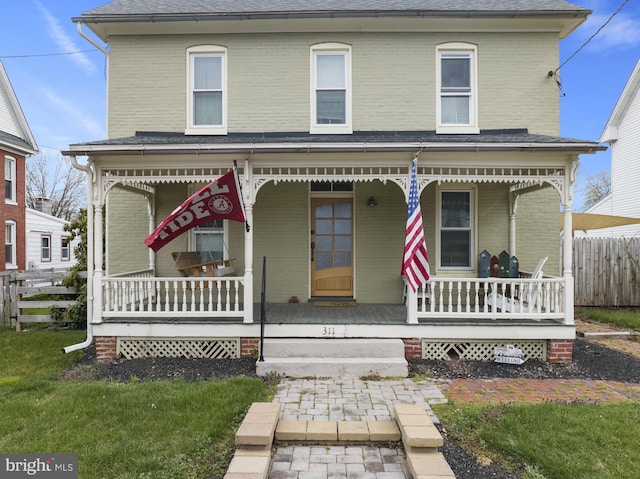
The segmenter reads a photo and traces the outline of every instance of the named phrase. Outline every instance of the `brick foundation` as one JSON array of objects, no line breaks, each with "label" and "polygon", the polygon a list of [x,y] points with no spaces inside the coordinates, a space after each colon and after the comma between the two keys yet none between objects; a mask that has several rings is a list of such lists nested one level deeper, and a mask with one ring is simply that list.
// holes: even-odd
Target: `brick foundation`
[{"label": "brick foundation", "polygon": [[257,354],[259,350],[259,343],[260,339],[256,337],[240,337],[241,349],[241,358],[253,358],[257,357]]},{"label": "brick foundation", "polygon": [[420,338],[403,338],[405,353],[405,359],[422,359],[422,342]]},{"label": "brick foundation", "polygon": [[571,362],[573,353],[573,340],[552,340],[554,339],[548,341],[547,355],[547,359],[549,363]]},{"label": "brick foundation", "polygon": [[98,361],[105,361],[115,359],[117,358],[117,337],[105,337],[99,336],[94,338],[95,342],[96,353],[96,357]]}]

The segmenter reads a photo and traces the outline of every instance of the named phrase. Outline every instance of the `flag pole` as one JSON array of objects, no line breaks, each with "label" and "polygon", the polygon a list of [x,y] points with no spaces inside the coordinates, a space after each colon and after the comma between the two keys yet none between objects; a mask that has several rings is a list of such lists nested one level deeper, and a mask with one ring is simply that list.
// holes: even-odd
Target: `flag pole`
[{"label": "flag pole", "polygon": [[250,232],[250,226],[247,220],[246,219],[246,209],[244,201],[244,197],[242,193],[242,187],[239,180],[237,166],[237,162],[234,158],[233,162],[234,176],[236,183],[237,188],[240,194],[239,194],[242,205],[243,212],[245,217],[245,222],[246,232]]}]

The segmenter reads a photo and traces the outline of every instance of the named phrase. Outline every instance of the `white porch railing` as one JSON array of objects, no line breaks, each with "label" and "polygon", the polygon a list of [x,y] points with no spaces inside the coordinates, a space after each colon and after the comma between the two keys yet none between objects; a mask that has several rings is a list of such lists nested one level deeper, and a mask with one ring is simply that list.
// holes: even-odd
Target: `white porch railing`
[{"label": "white porch railing", "polygon": [[565,283],[563,278],[553,277],[537,279],[523,278],[512,279],[504,278],[449,278],[433,277],[417,291],[417,319],[447,318],[456,319],[528,319],[539,320],[546,319],[565,320]]},{"label": "white porch railing", "polygon": [[244,311],[242,302],[244,281],[244,277],[168,277],[164,278],[152,277],[110,276],[102,279],[102,313],[103,317],[243,317]]}]

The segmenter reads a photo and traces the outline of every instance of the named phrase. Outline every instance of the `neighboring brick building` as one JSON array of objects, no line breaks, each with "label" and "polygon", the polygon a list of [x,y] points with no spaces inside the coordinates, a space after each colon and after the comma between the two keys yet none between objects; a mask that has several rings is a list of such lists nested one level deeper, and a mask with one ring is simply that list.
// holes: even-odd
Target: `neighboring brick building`
[{"label": "neighboring brick building", "polygon": [[0,253],[0,271],[15,269],[25,269],[26,261],[25,214],[26,210],[25,189],[25,173],[27,156],[37,153],[37,146],[2,63],[0,61],[0,157],[3,161],[4,169],[4,181],[0,187],[4,201],[0,202],[0,218],[5,227],[0,229],[0,240],[4,243],[5,247]]}]

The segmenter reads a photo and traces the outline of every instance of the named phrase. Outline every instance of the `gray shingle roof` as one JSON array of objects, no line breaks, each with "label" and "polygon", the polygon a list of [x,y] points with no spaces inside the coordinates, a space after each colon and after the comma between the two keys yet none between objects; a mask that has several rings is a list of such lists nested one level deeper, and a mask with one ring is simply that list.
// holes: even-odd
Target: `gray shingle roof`
[{"label": "gray shingle roof", "polygon": [[378,144],[392,150],[394,144],[429,144],[432,149],[439,145],[446,149],[454,148],[458,145],[494,145],[499,149],[500,145],[526,148],[531,145],[557,147],[581,145],[581,149],[607,149],[599,146],[596,142],[545,135],[531,134],[525,129],[507,129],[505,130],[482,130],[478,135],[445,135],[437,134],[433,131],[357,131],[350,135],[315,135],[301,132],[251,133],[233,133],[226,135],[198,136],[174,132],[137,132],[135,136],[96,141],[71,145],[71,150],[63,154],[71,154],[83,151],[99,151],[103,146],[105,151],[120,147],[124,150],[135,149],[160,149],[164,146],[178,147],[183,146],[185,150],[205,149],[209,146],[221,147],[228,145],[229,149],[246,147],[246,145],[296,145],[307,146],[321,145],[325,146],[355,144],[366,144],[373,150]]},{"label": "gray shingle roof", "polygon": [[563,0],[450,0],[446,1],[438,0],[114,0],[106,4],[83,13],[81,18],[85,20],[89,17],[97,21],[102,17],[127,16],[172,15],[219,15],[248,14],[262,15],[279,13],[302,14],[350,13],[355,15],[376,12],[384,15],[416,13],[427,15],[460,14],[470,15],[511,14],[529,15],[579,12],[583,14],[589,10]]}]

